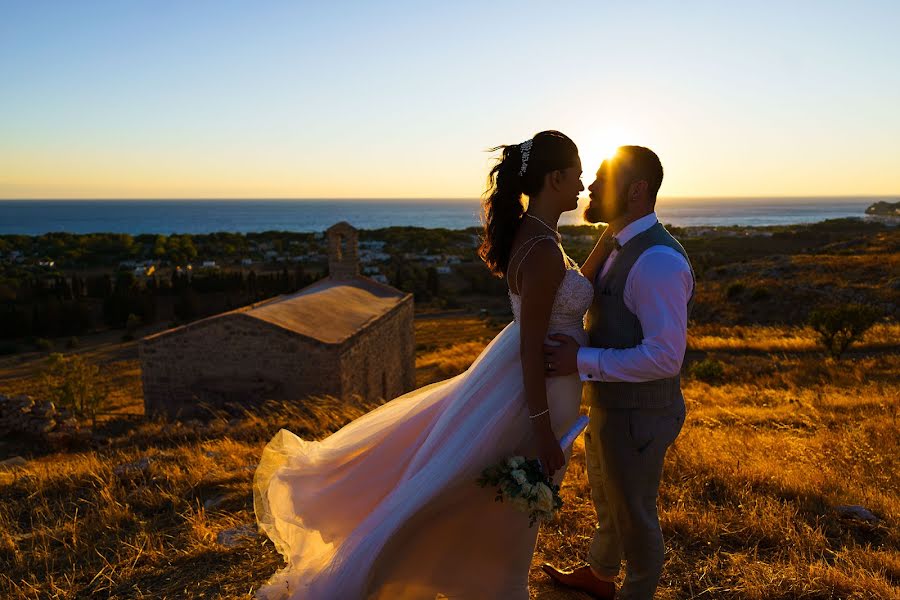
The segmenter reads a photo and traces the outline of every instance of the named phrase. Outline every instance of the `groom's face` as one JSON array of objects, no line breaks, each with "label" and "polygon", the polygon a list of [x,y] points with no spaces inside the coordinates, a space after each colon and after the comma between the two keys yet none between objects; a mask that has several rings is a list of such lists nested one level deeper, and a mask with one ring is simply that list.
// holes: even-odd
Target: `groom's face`
[{"label": "groom's face", "polygon": [[597,172],[594,182],[588,188],[590,201],[584,213],[584,219],[591,223],[609,223],[623,216],[627,211],[627,180],[622,176],[622,165],[612,160],[604,160]]}]

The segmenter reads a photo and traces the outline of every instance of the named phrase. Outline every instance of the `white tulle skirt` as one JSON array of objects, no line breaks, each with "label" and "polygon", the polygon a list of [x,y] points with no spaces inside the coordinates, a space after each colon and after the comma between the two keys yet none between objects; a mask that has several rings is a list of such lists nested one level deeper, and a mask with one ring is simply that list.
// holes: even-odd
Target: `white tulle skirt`
[{"label": "white tulle skirt", "polygon": [[[345,600],[360,599],[431,600],[436,597],[526,599],[528,574],[537,534],[537,525],[529,529],[527,516],[505,503],[494,502],[495,491],[474,484],[482,469],[513,454],[536,455],[524,398],[519,348],[519,326],[514,321],[492,340],[467,371],[453,378],[409,392],[364,415],[322,441],[305,441],[286,430],[279,431],[265,448],[254,478],[254,503],[258,523],[288,563],[257,592],[264,599]],[[553,429],[560,437],[578,417],[582,386],[577,374],[546,381]],[[581,326],[563,331],[585,343]],[[565,472],[560,470],[554,478],[559,482]]]}]

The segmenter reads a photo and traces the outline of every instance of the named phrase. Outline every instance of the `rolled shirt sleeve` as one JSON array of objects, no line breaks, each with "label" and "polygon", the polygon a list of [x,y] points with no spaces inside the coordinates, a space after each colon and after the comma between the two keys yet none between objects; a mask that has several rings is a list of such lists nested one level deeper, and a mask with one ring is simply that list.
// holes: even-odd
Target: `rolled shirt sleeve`
[{"label": "rolled shirt sleeve", "polygon": [[693,291],[693,279],[688,263],[680,253],[666,246],[654,246],[643,253],[633,266],[626,282],[624,300],[626,307],[636,315],[643,331],[643,340],[637,347],[623,349],[580,348],[577,357],[579,376],[584,381],[635,382],[649,381],[676,376],[680,371],[686,347],[687,303]]}]

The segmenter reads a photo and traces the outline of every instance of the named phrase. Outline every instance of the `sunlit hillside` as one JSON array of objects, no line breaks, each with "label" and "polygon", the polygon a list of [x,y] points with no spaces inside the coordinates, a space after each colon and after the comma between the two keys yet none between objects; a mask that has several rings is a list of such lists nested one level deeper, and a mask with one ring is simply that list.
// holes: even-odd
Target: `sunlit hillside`
[{"label": "sunlit hillside", "polygon": [[[770,319],[723,319],[754,304],[777,308],[777,296],[750,298],[760,272],[738,263],[716,267],[723,271],[701,282],[700,297],[711,316],[691,327],[684,383],[689,418],[669,456],[659,504],[669,552],[658,598],[795,599],[900,598],[900,325],[890,317],[868,331],[839,361],[825,356],[814,332],[800,321],[775,323]],[[95,430],[84,438],[50,444],[11,436],[0,441],[0,460],[23,457],[0,466],[0,598],[247,598],[281,563],[271,543],[255,534],[250,483],[263,444],[282,426],[308,438],[322,438],[371,407],[324,399],[287,405],[272,402],[245,414],[212,411],[209,420],[176,424],[144,420],[136,346],[113,335],[86,342],[76,351],[100,366],[113,394]],[[416,319],[417,384],[439,380],[463,371],[505,322],[502,318],[445,312]],[[565,566],[579,562],[588,546],[593,519],[580,439],[563,488],[565,504],[561,518],[541,530],[534,567],[547,560]],[[816,280],[837,296],[851,296],[868,286],[890,301],[887,281],[866,279],[865,266],[895,262],[893,246],[890,253],[865,252],[866,261],[848,255],[811,253],[789,259],[794,281]],[[0,394],[39,393],[39,372],[47,353],[33,352],[0,358]],[[585,598],[556,589],[536,567],[532,571],[533,598]],[[740,271],[744,287],[729,294],[730,272]]]}]

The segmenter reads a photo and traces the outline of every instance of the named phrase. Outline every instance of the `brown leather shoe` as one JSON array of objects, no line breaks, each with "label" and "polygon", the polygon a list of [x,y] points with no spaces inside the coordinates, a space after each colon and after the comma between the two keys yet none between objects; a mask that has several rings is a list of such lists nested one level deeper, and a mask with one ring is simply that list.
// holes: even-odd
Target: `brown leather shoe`
[{"label": "brown leather shoe", "polygon": [[586,593],[598,600],[611,600],[615,598],[616,589],[614,583],[598,579],[594,574],[590,567],[586,565],[570,571],[562,571],[546,563],[540,567],[551,579],[560,584]]}]

